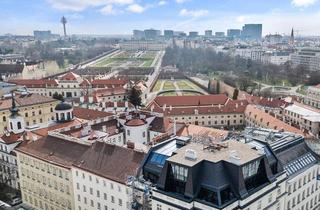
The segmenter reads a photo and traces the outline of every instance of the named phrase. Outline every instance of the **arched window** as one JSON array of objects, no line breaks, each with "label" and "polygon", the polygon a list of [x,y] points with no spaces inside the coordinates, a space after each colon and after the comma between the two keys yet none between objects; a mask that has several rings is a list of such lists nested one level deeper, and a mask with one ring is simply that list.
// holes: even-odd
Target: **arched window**
[{"label": "arched window", "polygon": [[13,125],[11,121],[10,124],[10,129],[13,130]]},{"label": "arched window", "polygon": [[64,121],[65,119],[65,114],[63,113],[61,113],[61,117],[60,120]]},{"label": "arched window", "polygon": [[21,123],[22,122],[17,122],[17,128],[20,129],[22,128]]},{"label": "arched window", "polygon": [[6,122],[6,116],[3,116],[3,122]]},{"label": "arched window", "polygon": [[71,115],[69,111],[67,114],[67,120],[71,120]]},{"label": "arched window", "polygon": [[59,120],[59,116],[57,112],[56,114],[56,118],[57,122]]}]

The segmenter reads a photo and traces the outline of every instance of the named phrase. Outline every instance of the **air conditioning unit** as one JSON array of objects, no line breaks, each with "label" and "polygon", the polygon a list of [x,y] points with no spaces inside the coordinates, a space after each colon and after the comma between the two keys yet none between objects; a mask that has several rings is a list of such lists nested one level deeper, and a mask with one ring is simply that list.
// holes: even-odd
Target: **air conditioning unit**
[{"label": "air conditioning unit", "polygon": [[197,159],[197,155],[195,150],[190,149],[186,149],[185,152],[185,159],[187,159],[195,161]]}]

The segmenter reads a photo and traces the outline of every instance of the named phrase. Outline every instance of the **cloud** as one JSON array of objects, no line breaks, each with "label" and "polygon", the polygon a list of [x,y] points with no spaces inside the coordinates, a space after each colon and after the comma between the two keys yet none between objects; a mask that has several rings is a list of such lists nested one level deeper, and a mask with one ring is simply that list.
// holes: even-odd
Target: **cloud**
[{"label": "cloud", "polygon": [[134,2],[134,0],[47,0],[48,3],[51,4],[52,7],[59,10],[69,11],[73,11],[78,12],[82,11],[90,7],[106,6],[111,5],[124,5],[133,4]]},{"label": "cloud", "polygon": [[181,4],[187,2],[189,0],[174,0],[177,2],[175,3]]},{"label": "cloud", "polygon": [[127,7],[127,11],[129,11],[135,13],[143,13],[147,8],[148,7],[144,7],[138,4],[132,4]]},{"label": "cloud", "polygon": [[167,2],[163,0],[162,0],[158,2],[158,5],[161,6],[167,4]]},{"label": "cloud", "polygon": [[181,16],[187,17],[191,17],[196,18],[208,15],[209,13],[209,11],[207,10],[192,10],[182,9],[179,14]]},{"label": "cloud", "polygon": [[291,4],[292,3],[295,7],[308,7],[316,3],[318,0],[292,0]]},{"label": "cloud", "polygon": [[236,22],[241,23],[247,22],[250,18],[251,17],[247,16],[242,15],[237,17],[236,18]]},{"label": "cloud", "polygon": [[113,15],[117,13],[114,9],[113,7],[114,6],[110,4],[105,6],[99,11],[104,15]]}]

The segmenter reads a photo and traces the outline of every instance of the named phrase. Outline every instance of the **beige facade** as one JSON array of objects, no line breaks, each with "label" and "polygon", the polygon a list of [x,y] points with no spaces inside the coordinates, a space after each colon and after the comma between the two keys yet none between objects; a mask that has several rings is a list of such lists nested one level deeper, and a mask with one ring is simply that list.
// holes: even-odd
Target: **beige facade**
[{"label": "beige facade", "polygon": [[217,114],[204,114],[184,115],[175,115],[169,116],[173,119],[180,122],[185,122],[189,124],[191,124],[210,127],[234,127],[243,126],[244,124],[244,114],[235,113],[235,114],[229,113],[231,114],[221,114],[215,113]]},{"label": "beige facade", "polygon": [[[51,102],[43,103],[38,104],[38,103],[30,104],[32,105],[19,106],[20,112],[19,110],[20,115],[24,117],[26,127],[31,126],[38,124],[45,123],[54,120],[54,110],[55,106],[60,102],[57,100],[52,100]],[[5,109],[0,110],[0,133],[3,133],[8,127],[8,120],[11,113],[10,112],[9,108],[5,108]]]},{"label": "beige facade", "polygon": [[44,161],[25,154],[17,151],[18,168],[20,176],[21,190],[22,198],[23,202],[37,209],[42,210],[55,210],[68,209],[72,210],[76,208],[74,208],[74,202],[73,189],[71,169],[67,168]]},{"label": "beige facade", "polygon": [[316,85],[318,86],[309,87],[307,91],[307,95],[303,98],[304,103],[308,105],[316,108],[320,108],[320,85]]}]

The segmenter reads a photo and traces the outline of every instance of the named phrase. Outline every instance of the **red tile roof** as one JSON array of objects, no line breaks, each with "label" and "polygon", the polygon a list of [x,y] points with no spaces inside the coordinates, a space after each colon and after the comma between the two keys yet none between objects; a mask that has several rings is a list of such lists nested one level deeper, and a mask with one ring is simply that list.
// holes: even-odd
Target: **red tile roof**
[{"label": "red tile roof", "polygon": [[6,134],[5,134],[0,137],[0,140],[3,140],[6,144],[10,144],[15,143],[22,138],[23,134],[24,133],[19,134],[10,133]]},{"label": "red tile roof", "polygon": [[64,80],[73,81],[77,79],[79,76],[80,78],[80,76],[72,72],[69,72],[59,77],[59,79]]},{"label": "red tile roof", "polygon": [[245,113],[246,117],[250,119],[261,127],[278,130],[282,130],[302,135],[304,135],[304,133],[298,129],[294,127],[289,125],[282,121],[272,116],[260,109],[253,105],[248,105],[246,108]]},{"label": "red tile roof", "polygon": [[144,153],[122,147],[101,142],[95,142],[91,149],[86,150],[79,160],[73,164],[73,166],[97,175],[114,181],[119,183],[126,184],[129,176],[135,176],[139,167],[145,156]]},{"label": "red tile roof", "polygon": [[83,86],[88,86],[92,84],[88,81],[90,80],[84,79],[80,84],[81,88]]},{"label": "red tile roof", "polygon": [[93,94],[97,96],[97,97],[101,97],[114,95],[125,94],[126,92],[126,90],[122,87],[117,87],[113,88],[108,88],[102,89],[98,89],[93,92]]},{"label": "red tile roof", "polygon": [[193,105],[189,106],[184,106],[185,102],[182,102],[180,106],[178,102],[174,102],[176,106],[166,106],[165,112],[164,110],[163,112],[163,107],[161,107],[155,102],[148,105],[147,109],[151,111],[152,107],[154,107],[153,111],[155,112],[164,113],[165,116],[180,115],[193,115],[197,112],[194,110],[197,110],[198,114],[229,114],[227,113],[234,114],[239,114],[244,113],[246,107],[248,103],[246,100],[227,100],[225,104],[219,105],[220,104],[212,105],[210,104],[204,105],[200,103],[200,106]]},{"label": "red tile roof", "polygon": [[139,126],[147,124],[146,123],[144,120],[140,119],[132,119],[128,121],[125,123],[125,125],[130,126]]},{"label": "red tile roof", "polygon": [[113,113],[101,111],[90,109],[83,108],[79,107],[74,107],[73,112],[74,116],[81,119],[89,120],[93,120],[102,118],[112,116],[113,114]]},{"label": "red tile roof", "polygon": [[286,106],[288,103],[281,99],[275,98],[277,99],[271,98],[266,98],[254,96],[248,95],[246,98],[250,104],[260,105],[261,106],[275,108],[279,108],[283,106]]},{"label": "red tile roof", "polygon": [[9,80],[9,83],[12,83],[18,85],[25,86],[29,88],[45,88],[49,86],[57,86],[58,84],[56,80],[38,79],[15,79],[13,80]]},{"label": "red tile roof", "polygon": [[59,129],[66,127],[70,127],[74,126],[79,125],[85,122],[84,120],[76,119],[73,120],[68,122],[54,124],[54,125],[39,129],[31,131],[33,133],[37,135],[42,137],[47,136],[49,131],[51,131]]},{"label": "red tile roof", "polygon": [[76,161],[80,159],[80,157],[84,154],[86,150],[90,148],[89,146],[65,140],[50,136],[46,136],[36,141],[26,141],[17,148],[16,147],[16,151],[26,154],[62,167],[71,168],[72,164]]},{"label": "red tile roof", "polygon": [[[30,94],[26,95],[16,95],[15,98],[16,104],[18,107],[25,106],[35,105],[40,104],[54,102],[58,103],[59,101],[50,97],[43,96],[38,94]],[[0,110],[9,109],[11,106],[12,100],[11,98],[7,98],[5,99],[1,99],[0,102]]]}]

